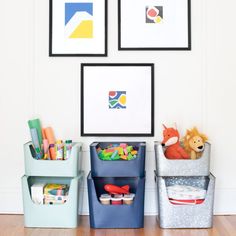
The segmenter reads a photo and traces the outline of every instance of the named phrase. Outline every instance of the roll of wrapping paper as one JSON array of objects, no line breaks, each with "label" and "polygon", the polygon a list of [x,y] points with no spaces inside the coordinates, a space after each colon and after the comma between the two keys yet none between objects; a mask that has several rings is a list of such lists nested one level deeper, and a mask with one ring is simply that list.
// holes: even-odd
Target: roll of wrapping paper
[{"label": "roll of wrapping paper", "polygon": [[43,142],[42,139],[43,141],[42,137],[42,133],[40,121],[39,119],[33,119],[35,120],[30,120],[28,121],[28,125],[30,129],[35,128],[37,129],[37,133],[40,146],[41,147]]},{"label": "roll of wrapping paper", "polygon": [[42,135],[43,139],[46,139],[45,130],[46,129],[42,128]]},{"label": "roll of wrapping paper", "polygon": [[55,139],[53,129],[50,127],[48,127],[44,129],[45,137],[47,139],[49,144],[55,144]]}]

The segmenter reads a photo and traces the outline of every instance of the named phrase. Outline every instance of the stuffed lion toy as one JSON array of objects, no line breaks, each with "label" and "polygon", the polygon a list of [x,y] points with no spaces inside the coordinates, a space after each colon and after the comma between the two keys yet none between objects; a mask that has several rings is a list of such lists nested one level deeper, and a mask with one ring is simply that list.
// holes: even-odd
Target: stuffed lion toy
[{"label": "stuffed lion toy", "polygon": [[183,139],[185,152],[186,151],[189,154],[191,159],[194,160],[201,157],[204,150],[205,143],[208,139],[206,135],[199,133],[199,132],[195,126],[193,129],[189,130],[187,130],[186,134]]}]

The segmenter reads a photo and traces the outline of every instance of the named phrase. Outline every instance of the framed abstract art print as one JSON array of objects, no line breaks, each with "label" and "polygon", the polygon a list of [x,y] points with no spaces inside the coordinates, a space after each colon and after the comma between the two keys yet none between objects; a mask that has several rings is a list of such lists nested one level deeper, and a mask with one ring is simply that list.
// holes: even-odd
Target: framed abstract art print
[{"label": "framed abstract art print", "polygon": [[81,64],[81,136],[154,136],[154,64]]},{"label": "framed abstract art print", "polygon": [[49,56],[107,56],[107,0],[49,0],[50,4],[49,9],[50,7],[49,44]]},{"label": "framed abstract art print", "polygon": [[190,0],[118,0],[118,49],[121,50],[191,50],[191,11]]}]

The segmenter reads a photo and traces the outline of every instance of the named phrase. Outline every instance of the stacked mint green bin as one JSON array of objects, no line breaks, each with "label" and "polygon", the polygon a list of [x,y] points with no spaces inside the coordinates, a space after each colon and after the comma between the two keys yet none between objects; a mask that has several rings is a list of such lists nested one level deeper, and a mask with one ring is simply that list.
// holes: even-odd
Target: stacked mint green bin
[{"label": "stacked mint green bin", "polygon": [[[25,227],[61,228],[74,228],[78,227],[79,217],[78,211],[82,206],[82,188],[84,173],[81,169],[82,160],[81,155],[82,146],[81,143],[73,143],[72,148],[71,155],[68,160],[37,160],[32,157],[29,146],[33,143],[29,142],[24,145],[25,169],[25,174],[22,178],[22,191],[23,197],[24,219],[24,223]],[[35,204],[31,198],[31,186],[36,183],[45,183],[65,184],[69,185],[69,193],[67,202],[63,204],[53,205]]]}]

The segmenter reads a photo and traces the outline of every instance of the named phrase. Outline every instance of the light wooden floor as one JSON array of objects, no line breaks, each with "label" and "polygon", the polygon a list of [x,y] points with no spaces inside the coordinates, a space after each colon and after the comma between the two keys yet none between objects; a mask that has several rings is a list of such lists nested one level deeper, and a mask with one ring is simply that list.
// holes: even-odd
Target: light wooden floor
[{"label": "light wooden floor", "polygon": [[236,236],[236,216],[214,216],[214,225],[212,229],[188,229],[190,230],[182,229],[164,229],[160,229],[156,220],[155,216],[145,216],[145,228],[141,229],[90,229],[89,224],[89,218],[86,216],[82,216],[81,219],[80,226],[75,229],[54,229],[32,228],[24,228],[23,217],[22,215],[0,215],[0,236],[53,236],[90,236],[88,235],[95,236],[149,236]]}]

